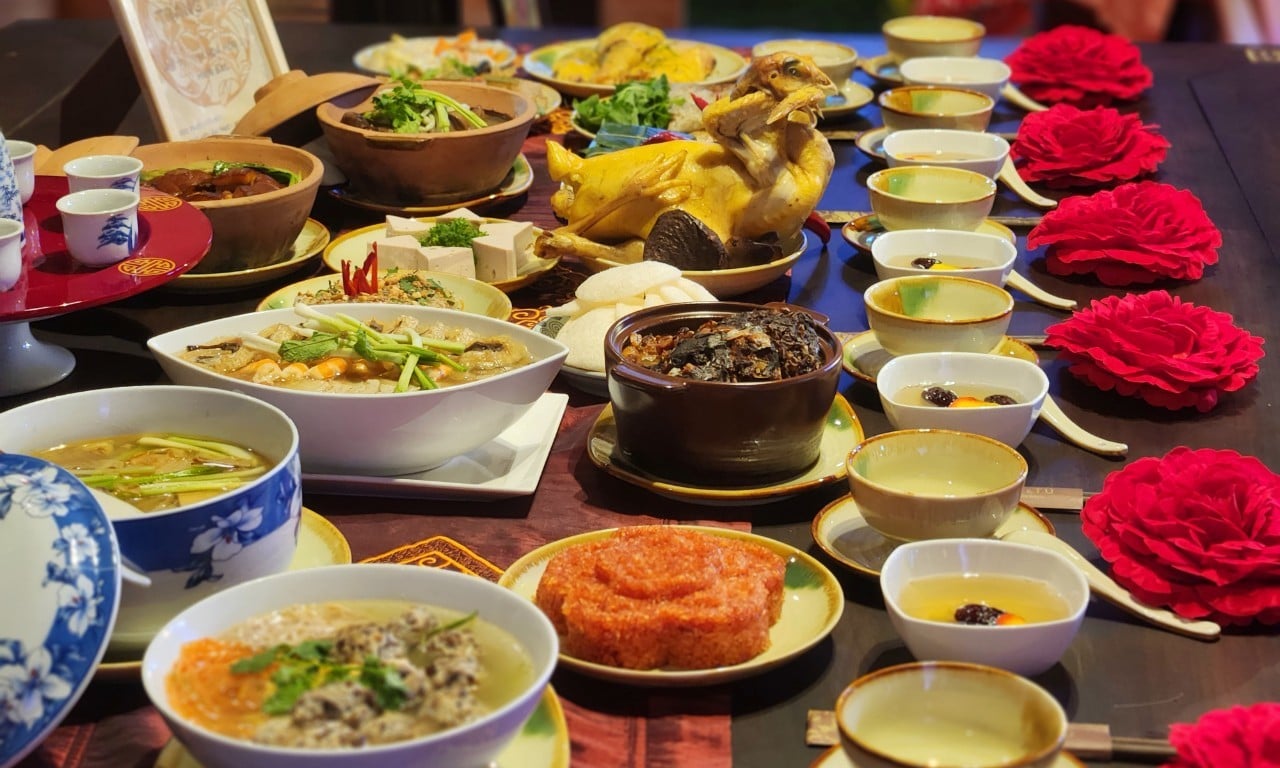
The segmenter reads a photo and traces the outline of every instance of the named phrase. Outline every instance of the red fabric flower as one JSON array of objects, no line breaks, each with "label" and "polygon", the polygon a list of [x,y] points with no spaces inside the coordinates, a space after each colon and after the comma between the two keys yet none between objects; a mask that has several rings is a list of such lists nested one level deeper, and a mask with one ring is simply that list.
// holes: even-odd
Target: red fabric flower
[{"label": "red fabric flower", "polygon": [[1030,182],[1043,182],[1054,188],[1090,186],[1131,180],[1154,171],[1165,158],[1170,144],[1158,131],[1158,126],[1143,124],[1137,115],[1125,115],[1111,108],[1079,109],[1068,104],[1057,104],[1045,111],[1029,113],[1023,120],[1010,153],[1024,179]]},{"label": "red fabric flower", "polygon": [[1046,328],[1046,345],[1059,350],[1071,373],[1102,390],[1138,397],[1155,406],[1175,410],[1191,406],[1204,413],[1216,406],[1221,393],[1237,391],[1257,376],[1264,340],[1235,326],[1231,315],[1188,303],[1163,291],[1098,299],[1066,320]]},{"label": "red fabric flower", "polygon": [[1116,286],[1153,282],[1163,278],[1194,280],[1203,276],[1205,266],[1218,263],[1217,249],[1222,245],[1222,236],[1193,193],[1160,183],[1148,181],[1125,184],[1090,195],[1065,198],[1027,235],[1028,248],[1050,245],[1045,266],[1052,275],[1093,274],[1105,285]]},{"label": "red fabric flower", "polygon": [[1247,707],[1239,706],[1207,712],[1194,724],[1173,724],[1170,729],[1169,739],[1179,755],[1166,768],[1280,768],[1280,703],[1262,702]]},{"label": "red fabric flower", "polygon": [[1112,566],[1112,576],[1144,603],[1167,608],[1188,619],[1209,619],[1224,625],[1273,624],[1280,622],[1280,478],[1257,459],[1226,450],[1177,447],[1161,458],[1142,458],[1107,477],[1100,492],[1087,500],[1081,513],[1083,531]]},{"label": "red fabric flower", "polygon": [[1012,70],[1011,81],[1033,99],[1046,102],[1065,102],[1082,108],[1135,99],[1154,82],[1151,70],[1142,64],[1140,51],[1135,45],[1122,37],[1082,26],[1063,25],[1028,37],[1005,60]]}]

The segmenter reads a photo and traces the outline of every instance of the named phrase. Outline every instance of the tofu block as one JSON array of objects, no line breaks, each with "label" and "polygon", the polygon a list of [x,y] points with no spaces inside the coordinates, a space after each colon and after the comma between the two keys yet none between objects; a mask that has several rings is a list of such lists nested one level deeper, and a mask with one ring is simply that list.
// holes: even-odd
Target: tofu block
[{"label": "tofu block", "polygon": [[457,275],[475,279],[477,276],[475,260],[471,249],[459,247],[434,247],[420,247],[420,251],[426,261],[425,269]]},{"label": "tofu block", "polygon": [[410,218],[388,215],[386,219],[386,236],[389,238],[406,235],[416,236],[424,234],[432,228],[433,224]]},{"label": "tofu block", "polygon": [[440,215],[436,218],[446,219],[451,218],[463,218],[477,220],[485,218],[466,208],[459,208]]},{"label": "tofu block", "polygon": [[426,269],[426,258],[421,253],[422,247],[416,238],[410,235],[400,235],[395,237],[379,238],[374,241],[377,246],[379,270],[384,270],[393,268],[408,269]]},{"label": "tofu block", "polygon": [[491,282],[515,278],[522,266],[528,262],[533,243],[533,227],[531,223],[509,222],[490,222],[480,226],[483,236],[473,239],[472,246],[476,255],[476,268],[479,279]]}]

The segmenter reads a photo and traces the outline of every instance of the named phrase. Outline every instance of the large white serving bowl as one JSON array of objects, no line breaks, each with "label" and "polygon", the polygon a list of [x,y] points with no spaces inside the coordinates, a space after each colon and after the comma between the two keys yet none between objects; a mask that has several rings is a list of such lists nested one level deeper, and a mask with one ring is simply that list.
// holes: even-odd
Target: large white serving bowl
[{"label": "large white serving bowl", "polygon": [[[1001,286],[1005,285],[1013,269],[1018,253],[1016,246],[1004,237],[980,232],[934,229],[893,230],[878,234],[871,244],[872,259],[879,280],[927,273],[938,274],[944,272]],[[943,263],[928,269],[911,265],[913,260],[921,257],[932,257]]]},{"label": "large white serving bowl", "polygon": [[[142,681],[147,694],[177,738],[205,768],[381,768],[385,766],[455,766],[461,768],[490,766],[491,760],[518,731],[538,704],[556,663],[559,645],[553,625],[533,603],[483,578],[442,569],[391,564],[358,564],[326,567],[283,573],[246,583],[197,603],[166,624],[146,651],[142,665]],[[350,749],[297,749],[263,745],[219,735],[183,719],[170,706],[164,682],[184,643],[218,634],[239,622],[291,605],[346,600],[386,600],[409,601],[465,613],[476,612],[477,617],[511,634],[528,655],[533,667],[532,682],[510,702],[472,722],[428,736],[397,743]]]},{"label": "large white serving bowl", "polygon": [[[906,355],[893,358],[877,373],[876,385],[885,414],[895,429],[944,429],[981,434],[1014,447],[1020,444],[1034,425],[1048,392],[1049,381],[1042,369],[1033,362],[1002,355],[979,353],[933,352]],[[920,396],[908,397],[903,392],[921,385],[972,390],[988,394],[1008,394],[1016,403],[979,407],[942,407],[926,402]]]},{"label": "large white serving bowl", "polygon": [[483,336],[505,335],[527,346],[534,361],[528,365],[480,380],[441,389],[390,394],[321,393],[281,388],[235,379],[179,358],[188,346],[262,330],[276,323],[294,323],[300,319],[292,308],[238,315],[198,324],[153,337],[147,344],[168,376],[177,383],[239,391],[279,407],[293,419],[299,430],[301,459],[304,472],[388,476],[430,469],[488,442],[523,415],[542,394],[558,372],[568,351],[566,346],[539,333],[502,320],[452,310],[402,305],[361,304],[317,306],[313,309],[326,314],[342,313],[363,321],[378,319],[389,322],[404,314],[425,322],[472,329]]},{"label": "large white serving bowl", "polygon": [[[989,665],[1027,676],[1043,673],[1059,661],[1080,628],[1089,600],[1089,587],[1080,569],[1060,554],[1038,547],[989,539],[940,539],[907,543],[895,549],[881,568],[880,581],[887,611],[895,629],[918,661],[962,661]],[[900,601],[905,587],[911,580],[951,574],[1012,576],[1042,582],[1064,599],[1068,613],[1060,619],[1015,625],[984,626],[922,619],[904,611]]]},{"label": "large white serving bowl", "polygon": [[911,129],[892,132],[884,138],[882,146],[889,166],[929,165],[959,168],[976,172],[994,180],[999,173],[1009,154],[1010,146],[1007,140],[995,134],[976,131],[952,129]]},{"label": "large white serving bowl", "polygon": [[271,470],[237,489],[177,509],[120,517],[121,504],[103,504],[116,532],[123,561],[152,580],[147,588],[126,580],[121,590],[120,609],[110,641],[111,652],[139,653],[164,623],[198,600],[233,585],[287,569],[294,556],[301,501],[298,433],[292,422],[278,407],[235,392],[185,386],[137,386],[84,391],[40,400],[0,413],[0,452],[29,454],[79,440],[145,433],[174,433],[225,441],[251,449],[271,462]]}]

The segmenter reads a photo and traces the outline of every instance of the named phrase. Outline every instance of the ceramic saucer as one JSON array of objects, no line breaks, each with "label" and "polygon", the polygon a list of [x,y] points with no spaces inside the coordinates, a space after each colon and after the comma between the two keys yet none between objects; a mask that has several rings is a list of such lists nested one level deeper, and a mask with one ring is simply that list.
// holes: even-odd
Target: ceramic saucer
[{"label": "ceramic saucer", "polygon": [[819,458],[813,467],[795,477],[769,485],[749,487],[701,487],[682,484],[659,477],[633,465],[623,458],[617,443],[616,425],[611,406],[606,406],[593,425],[587,441],[587,455],[595,465],[611,475],[667,498],[703,505],[744,505],[774,502],[818,487],[841,481],[846,477],[845,460],[850,449],[864,438],[864,431],[849,403],[843,396],[837,394],[828,413],[822,437]]},{"label": "ceramic saucer", "polygon": [[[608,386],[605,372],[589,370],[562,364],[559,374],[562,379],[571,386],[583,392],[600,397],[608,398]],[[568,318],[562,315],[544,317],[534,325],[533,329],[551,338],[556,338]]]},{"label": "ceramic saucer", "polygon": [[[570,743],[568,727],[563,708],[559,699],[551,686],[547,686],[539,704],[524,725],[488,768],[570,768]],[[157,757],[155,768],[203,768],[178,740],[170,740]]]},{"label": "ceramic saucer", "polygon": [[[846,223],[841,230],[842,235],[848,243],[865,252],[870,252],[872,243],[877,236],[885,231],[875,214],[866,214]],[[975,231],[981,233],[1001,236],[1016,244],[1016,235],[1010,228],[990,219],[986,219]]]},{"label": "ceramic saucer", "polygon": [[[296,551],[289,570],[298,570],[326,565],[347,564],[352,562],[351,550],[345,537],[337,527],[317,513],[304,507],[302,511]],[[141,658],[124,659],[107,656],[96,669],[94,679],[109,681],[137,681],[141,670]]]},{"label": "ceramic saucer", "polygon": [[[901,542],[883,536],[867,524],[856,503],[850,495],[845,495],[824,507],[815,518],[811,526],[811,532],[814,540],[820,548],[838,562],[863,576],[878,577],[882,566],[888,556]],[[1021,503],[1008,520],[996,530],[995,537],[1014,530],[1031,530],[1056,533],[1053,525],[1047,518],[1030,506]]]},{"label": "ceramic saucer", "polygon": [[873,91],[860,83],[853,80],[848,80],[840,88],[838,94],[828,97],[821,111],[822,119],[832,119],[844,117],[854,112],[874,100],[875,96]]},{"label": "ceramic saucer", "polygon": [[[884,351],[872,330],[858,333],[838,333],[843,345],[843,369],[856,378],[871,384],[875,383],[879,370],[894,357],[890,352]],[[1038,364],[1039,359],[1036,351],[1023,342],[1006,336],[991,353],[1009,356]]]},{"label": "ceramic saucer", "polygon": [[899,85],[905,82],[899,70],[897,64],[888,53],[860,60],[858,65],[861,70],[880,84],[889,85]]},{"label": "ceramic saucer", "polygon": [[[839,583],[829,569],[812,556],[783,542],[743,531],[725,528],[683,525],[679,527],[729,539],[749,542],[769,549],[786,561],[782,613],[769,632],[770,645],[764,652],[746,662],[707,669],[685,670],[654,669],[644,670],[623,668],[582,660],[560,652],[560,666],[607,681],[645,687],[689,687],[721,684],[755,675],[777,667],[807,651],[828,635],[839,621],[844,608],[844,595]],[[497,583],[532,601],[548,561],[556,554],[574,545],[610,537],[616,529],[606,529],[579,534],[544,545],[520,558],[505,571]]]},{"label": "ceramic saucer", "polygon": [[858,135],[855,144],[859,150],[871,159],[884,162],[888,160],[883,148],[883,142],[890,132],[887,127],[882,126],[877,128],[867,130]]},{"label": "ceramic saucer", "polygon": [[340,202],[362,209],[398,215],[423,216],[441,214],[463,206],[479,213],[511,200],[525,193],[532,186],[534,174],[528,158],[521,154],[498,189],[484,195],[447,199],[435,202],[405,205],[391,204],[365,198],[345,185],[330,187],[327,194]]},{"label": "ceramic saucer", "polygon": [[[860,768],[848,756],[846,752],[839,746],[832,746],[810,764],[809,768]],[[1049,768],[1086,768],[1085,764],[1071,754],[1061,751]]]},{"label": "ceramic saucer", "polygon": [[309,264],[321,254],[330,241],[330,232],[323,223],[308,218],[294,243],[289,257],[282,261],[261,267],[222,273],[186,273],[166,285],[167,290],[178,292],[200,292],[229,290],[271,281],[297,270]]}]

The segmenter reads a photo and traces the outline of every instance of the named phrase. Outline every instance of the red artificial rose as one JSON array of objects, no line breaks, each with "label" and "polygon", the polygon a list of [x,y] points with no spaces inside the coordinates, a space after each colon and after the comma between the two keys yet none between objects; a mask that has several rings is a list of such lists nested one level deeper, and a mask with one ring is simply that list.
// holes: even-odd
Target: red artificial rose
[{"label": "red artificial rose", "polygon": [[1044,102],[1063,102],[1082,107],[1110,104],[1115,101],[1135,99],[1154,82],[1151,70],[1142,64],[1140,51],[1135,45],[1122,37],[1082,26],[1064,25],[1027,37],[1005,60],[1012,70],[1011,81],[1032,98]]},{"label": "red artificial rose", "polygon": [[1101,491],[1086,501],[1082,513],[1082,530],[1112,567],[1112,576],[1144,603],[1166,607],[1184,618],[1212,620],[1224,625],[1280,624],[1280,478],[1258,460],[1229,450],[1177,448],[1161,458],[1142,458],[1107,476]]},{"label": "red artificial rose", "polygon": [[1066,320],[1046,328],[1046,345],[1059,350],[1071,373],[1102,390],[1139,397],[1152,405],[1172,410],[1193,407],[1204,413],[1216,406],[1221,393],[1237,391],[1257,376],[1264,340],[1235,326],[1231,315],[1186,302],[1163,291],[1098,299]]},{"label": "red artificial rose", "polygon": [[1169,740],[1178,753],[1176,759],[1165,768],[1280,768],[1280,703],[1264,702],[1248,706],[1239,706],[1207,712],[1194,724],[1173,724],[1170,729]]},{"label": "red artificial rose", "polygon": [[1054,275],[1093,274],[1105,285],[1116,286],[1153,282],[1163,278],[1194,280],[1203,276],[1205,266],[1217,263],[1222,237],[1194,193],[1161,183],[1148,181],[1125,184],[1090,195],[1065,198],[1027,235],[1028,248],[1050,245],[1045,266]]},{"label": "red artificial rose", "polygon": [[1057,104],[1045,111],[1029,113],[1023,120],[1010,153],[1018,167],[1020,175],[1028,182],[1043,182],[1054,188],[1090,186],[1130,180],[1154,171],[1165,158],[1170,144],[1158,131],[1157,126],[1143,124],[1137,115],[1125,115],[1111,108],[1079,109],[1068,104]]}]

